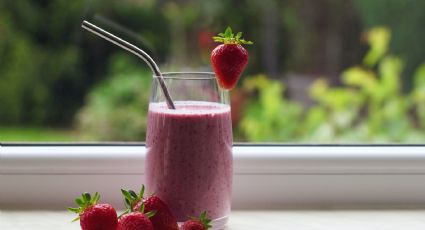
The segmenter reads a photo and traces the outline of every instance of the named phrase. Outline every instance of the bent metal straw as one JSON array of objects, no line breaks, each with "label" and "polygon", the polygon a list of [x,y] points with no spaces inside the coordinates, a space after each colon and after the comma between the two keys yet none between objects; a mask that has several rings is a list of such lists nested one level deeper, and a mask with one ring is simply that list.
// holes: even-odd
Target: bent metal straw
[{"label": "bent metal straw", "polygon": [[145,52],[139,48],[132,44],[104,30],[100,28],[93,24],[83,20],[82,27],[83,28],[108,41],[132,53],[142,59],[146,63],[147,63],[150,68],[158,80],[166,100],[167,105],[169,109],[176,109],[172,99],[165,84],[163,77],[157,65],[151,57]]}]

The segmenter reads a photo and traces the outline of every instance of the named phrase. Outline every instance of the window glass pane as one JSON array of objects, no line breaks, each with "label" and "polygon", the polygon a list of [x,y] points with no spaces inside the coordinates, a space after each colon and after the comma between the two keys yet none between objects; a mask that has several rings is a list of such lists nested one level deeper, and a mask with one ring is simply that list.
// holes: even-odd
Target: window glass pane
[{"label": "window glass pane", "polygon": [[356,0],[338,1],[328,0],[314,1],[274,0],[252,1],[227,0],[223,1],[197,0],[168,1],[146,0],[73,0],[43,1],[0,1],[0,142],[13,141],[145,141],[147,112],[152,74],[146,64],[127,52],[81,29],[81,21],[86,19],[132,42],[150,54],[158,63],[162,71],[211,71],[210,54],[216,44],[210,38],[230,26],[236,31],[244,31],[243,38],[254,41],[253,45],[245,46],[249,53],[249,62],[236,87],[231,92],[231,100],[234,140],[241,142],[340,143],[422,143],[425,138],[425,22],[425,0]]}]

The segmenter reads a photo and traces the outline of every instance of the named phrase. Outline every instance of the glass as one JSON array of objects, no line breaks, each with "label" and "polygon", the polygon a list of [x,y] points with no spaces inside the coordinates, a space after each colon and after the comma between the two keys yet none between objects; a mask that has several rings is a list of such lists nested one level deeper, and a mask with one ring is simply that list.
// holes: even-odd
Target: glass
[{"label": "glass", "polygon": [[221,229],[227,222],[231,206],[232,178],[232,144],[233,140],[230,108],[228,92],[218,87],[214,73],[169,73],[163,74],[165,82],[176,106],[177,110],[171,110],[166,107],[165,99],[156,78],[152,85],[151,96],[149,105],[146,144],[147,152],[145,171],[147,190],[156,194],[167,203],[179,222],[182,222],[193,216],[199,216],[201,212],[206,211],[208,215],[213,221],[213,229]]}]

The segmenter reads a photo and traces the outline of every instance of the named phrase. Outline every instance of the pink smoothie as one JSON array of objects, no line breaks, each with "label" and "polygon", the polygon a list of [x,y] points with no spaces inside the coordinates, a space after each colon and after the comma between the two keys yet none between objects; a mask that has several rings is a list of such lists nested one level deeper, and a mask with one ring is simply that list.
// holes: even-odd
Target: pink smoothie
[{"label": "pink smoothie", "polygon": [[204,102],[176,102],[177,110],[169,110],[164,103],[151,103],[149,107],[146,145],[147,149],[146,170],[146,183],[148,191],[155,193],[169,205],[173,213],[179,221],[185,221],[190,216],[198,216],[203,211],[207,210],[210,217],[215,219],[227,216],[230,212],[232,180],[232,134],[230,106],[216,103]]}]

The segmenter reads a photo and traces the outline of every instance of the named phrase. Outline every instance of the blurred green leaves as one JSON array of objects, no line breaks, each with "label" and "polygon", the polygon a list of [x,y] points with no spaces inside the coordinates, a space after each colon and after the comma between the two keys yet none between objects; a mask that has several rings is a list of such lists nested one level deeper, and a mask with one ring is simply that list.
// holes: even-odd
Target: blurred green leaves
[{"label": "blurred green leaves", "polygon": [[417,70],[414,76],[414,88],[411,95],[412,103],[415,106],[416,110],[416,114],[419,121],[419,124],[422,129],[425,129],[425,63],[423,63]]},{"label": "blurred green leaves", "polygon": [[303,112],[301,106],[296,103],[286,100],[282,96],[284,89],[284,85],[276,81],[271,81],[264,75],[258,75],[249,78],[243,82],[243,87],[250,93],[258,92],[258,99],[251,102],[245,111],[244,116],[240,123],[240,128],[249,140],[261,141],[265,142],[283,140],[288,140],[298,129],[298,123],[299,119],[292,119],[296,117],[300,117]]},{"label": "blurred green leaves", "polygon": [[[168,23],[164,16],[162,11],[149,4],[124,3],[110,0],[94,1],[75,0],[39,1],[23,0],[21,1],[0,1],[0,123],[4,126],[47,126],[72,128],[72,124],[76,113],[83,104],[83,98],[95,84],[104,79],[107,68],[105,64],[112,55],[123,51],[106,42],[83,31],[80,26],[83,18],[93,21],[127,39],[135,43],[160,60],[165,60],[169,52]],[[94,16],[94,13],[115,22],[118,26],[114,27]],[[118,28],[121,23],[130,29],[122,27]],[[143,42],[148,40],[152,43]]]},{"label": "blurred green leaves", "polygon": [[[127,58],[115,53],[125,53],[108,43],[82,31],[80,25],[82,18],[91,20],[134,41],[168,69],[192,67],[205,69],[209,67],[209,46],[202,46],[207,58],[199,59],[199,35],[221,30],[224,26],[231,25],[255,40],[257,45],[250,48],[250,62],[246,73],[268,72],[276,79],[284,72],[323,74],[327,69],[323,63],[334,63],[335,71],[356,59],[361,65],[348,68],[340,74],[340,86],[336,87],[323,79],[317,80],[310,90],[310,97],[316,104],[308,108],[286,98],[287,86],[280,80],[271,80],[264,75],[246,77],[241,89],[249,94],[248,103],[237,131],[236,140],[302,142],[423,142],[425,125],[425,64],[421,65],[412,76],[406,75],[423,57],[423,7],[425,3],[417,0],[331,1],[305,3],[301,1],[247,1],[234,13],[236,1],[186,1],[179,3],[172,1],[92,1],[74,0],[39,1],[23,0],[19,1],[0,1],[0,122],[5,125],[63,126],[70,129],[76,113],[83,104],[85,94],[87,103],[78,113],[76,125],[89,140],[143,140],[145,130],[148,88],[151,78],[145,66],[140,66]],[[369,50],[361,61],[361,46],[353,45],[363,27],[358,24],[373,25],[391,25],[394,35],[385,27],[372,28],[365,33],[363,40],[368,42]],[[387,54],[390,47],[399,57]],[[343,50],[338,56],[331,50]],[[274,60],[280,63],[266,66]]]},{"label": "blurred green leaves", "polygon": [[[80,53],[77,47],[72,42],[71,32],[75,27],[69,23],[74,18],[78,18],[78,11],[85,4],[80,1],[70,4],[66,1],[62,0],[44,4],[34,1],[16,1],[0,4],[0,121],[4,124],[23,124],[42,125],[47,123],[56,124],[69,121],[73,119],[72,113],[79,101],[74,101],[66,106],[62,106],[74,94],[63,91],[72,90],[72,84],[80,77],[84,77],[79,67],[80,61]],[[55,8],[59,6],[68,10],[65,12],[49,11],[50,7]]]},{"label": "blurred green leaves", "polygon": [[149,91],[151,83],[151,72],[147,71],[143,63],[135,63],[134,59],[125,54],[121,54],[112,57],[110,61],[110,66],[108,79],[95,87],[87,97],[85,105],[77,115],[77,122],[79,130],[83,135],[82,139],[92,139],[106,141],[114,141],[118,140],[125,141],[137,141],[144,140],[146,129]]},{"label": "blurred green leaves", "polygon": [[365,38],[368,43],[370,46],[370,48],[363,60],[364,65],[368,67],[372,67],[384,56],[388,49],[389,45],[390,37],[391,35],[389,29],[384,27],[377,27],[370,29],[366,34]]},{"label": "blurred green leaves", "polygon": [[403,61],[398,57],[387,53],[389,40],[391,36],[389,30],[385,28],[373,28],[365,34],[370,47],[364,59],[364,65],[351,67],[342,72],[341,76],[342,86],[332,87],[323,79],[316,80],[310,89],[310,97],[316,104],[309,108],[304,108],[298,103],[288,100],[284,95],[284,84],[278,81],[271,80],[263,75],[247,77],[242,88],[251,93],[252,98],[248,104],[241,122],[239,128],[248,141],[309,142],[350,143],[386,143],[390,142],[421,143],[425,137],[425,64],[420,65],[414,76],[415,85],[412,91],[408,93],[402,93],[400,84],[403,67]]}]

